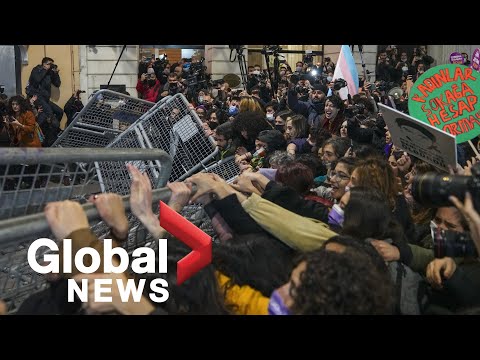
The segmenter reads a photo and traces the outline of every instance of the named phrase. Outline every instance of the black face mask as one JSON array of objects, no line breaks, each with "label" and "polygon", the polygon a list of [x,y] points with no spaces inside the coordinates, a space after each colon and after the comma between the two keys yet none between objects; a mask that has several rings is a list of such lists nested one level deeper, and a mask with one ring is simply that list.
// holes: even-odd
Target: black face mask
[{"label": "black face mask", "polygon": [[156,81],[157,80],[149,79],[147,82],[150,87],[153,87],[155,85]]},{"label": "black face mask", "polygon": [[283,125],[275,125],[275,129],[281,132],[282,133],[286,132],[285,131],[285,126]]}]

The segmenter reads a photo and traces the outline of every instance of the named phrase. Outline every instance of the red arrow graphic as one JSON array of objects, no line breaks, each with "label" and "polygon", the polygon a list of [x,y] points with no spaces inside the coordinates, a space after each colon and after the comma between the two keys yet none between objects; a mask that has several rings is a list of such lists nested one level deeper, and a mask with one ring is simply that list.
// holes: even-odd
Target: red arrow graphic
[{"label": "red arrow graphic", "polygon": [[162,227],[174,236],[191,248],[193,249],[189,254],[181,259],[177,263],[177,285],[181,285],[185,281],[206,266],[211,263],[212,257],[212,244],[211,237],[190,222],[168,206],[162,201],[160,201],[160,209],[159,220]]}]

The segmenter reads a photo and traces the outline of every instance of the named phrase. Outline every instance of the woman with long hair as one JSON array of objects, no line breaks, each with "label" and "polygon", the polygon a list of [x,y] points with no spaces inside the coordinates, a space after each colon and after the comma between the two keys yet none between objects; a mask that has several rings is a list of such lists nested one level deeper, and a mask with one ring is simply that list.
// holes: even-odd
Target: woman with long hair
[{"label": "woman with long hair", "polygon": [[41,147],[42,145],[36,130],[36,121],[34,113],[29,108],[27,100],[21,96],[17,95],[10,98],[8,104],[8,109],[9,115],[4,117],[4,122],[10,129],[11,140],[13,145],[21,147]]}]

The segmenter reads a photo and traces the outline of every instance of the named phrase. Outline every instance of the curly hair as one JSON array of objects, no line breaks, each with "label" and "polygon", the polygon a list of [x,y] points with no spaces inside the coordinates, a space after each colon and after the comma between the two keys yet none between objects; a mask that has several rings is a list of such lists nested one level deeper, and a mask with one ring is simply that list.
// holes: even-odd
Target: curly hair
[{"label": "curly hair", "polygon": [[357,174],[357,177],[355,186],[363,186],[377,189],[386,195],[392,210],[394,210],[398,194],[401,190],[394,175],[392,169],[385,159],[375,158],[369,158],[361,162],[356,166],[355,170]]},{"label": "curly hair", "polygon": [[322,248],[305,254],[301,260],[306,262],[306,268],[300,275],[300,281],[297,285],[292,284],[290,291],[294,302],[291,308],[292,314],[303,315],[378,315],[391,314],[393,299],[391,282],[386,281],[386,277],[373,263],[369,256],[364,253],[355,251],[349,248],[340,253]]},{"label": "curly hair", "polygon": [[24,97],[20,95],[16,95],[16,96],[11,97],[8,102],[8,110],[11,115],[13,115],[12,103],[15,102],[19,105],[20,109],[20,113],[22,114],[28,111],[31,111],[31,107],[29,103]]},{"label": "curly hair", "polygon": [[265,118],[265,115],[255,111],[244,111],[237,115],[233,122],[233,127],[236,137],[242,137],[241,132],[246,130],[247,134],[248,140],[254,142],[257,137],[262,130],[270,130],[272,129],[267,122]]},{"label": "curly hair", "polygon": [[270,156],[269,161],[270,167],[275,168],[277,168],[281,166],[294,161],[295,159],[294,155],[290,154],[286,151],[281,151],[277,150]]}]

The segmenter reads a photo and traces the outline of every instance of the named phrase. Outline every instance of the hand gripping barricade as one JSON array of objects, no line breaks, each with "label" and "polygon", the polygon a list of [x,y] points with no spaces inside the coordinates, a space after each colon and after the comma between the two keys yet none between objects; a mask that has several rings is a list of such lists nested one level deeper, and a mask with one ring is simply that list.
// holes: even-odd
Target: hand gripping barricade
[{"label": "hand gripping barricade", "polygon": [[[171,157],[160,149],[111,149],[87,148],[83,149],[37,148],[0,148],[0,299],[6,300],[11,312],[27,297],[42,289],[46,283],[44,277],[32,271],[27,262],[28,244],[41,237],[55,238],[50,232],[42,211],[46,203],[69,199],[86,203],[90,194],[99,193],[105,187],[101,182],[97,169],[102,168],[104,177],[123,179],[129,189],[131,182],[126,166],[131,161],[148,173],[154,189],[164,187],[170,175],[171,167]],[[90,220],[98,220],[92,229],[99,237],[105,236],[109,228],[102,222],[98,223],[99,218],[92,204],[84,204]],[[136,242],[136,234],[130,233],[125,246],[128,251],[143,245]],[[131,231],[138,231],[138,221],[128,212]],[[159,196],[154,199],[158,204]],[[165,189],[160,195],[165,196]]]},{"label": "hand gripping barricade", "polygon": [[137,121],[143,115],[153,108],[155,104],[150,102],[108,90],[100,90],[93,94],[86,106],[77,114],[72,122],[51,147],[105,147],[109,144],[120,134]]},{"label": "hand gripping barricade", "polygon": [[[189,109],[189,105],[185,97],[181,93],[167,98],[157,104],[126,131],[118,136],[107,148],[134,148],[161,149],[168,153],[173,159],[172,170],[169,181],[183,180],[206,167],[207,163],[216,155],[217,151],[213,138],[206,135],[202,124],[195,111]],[[121,185],[114,179],[104,177],[103,182],[109,191],[122,192]],[[99,168],[99,174],[103,169]]]},{"label": "hand gripping barricade", "polygon": [[235,156],[231,156],[215,163],[207,167],[203,172],[214,173],[218,175],[225,180],[229,184],[233,182],[240,174],[240,169],[235,162]]}]

